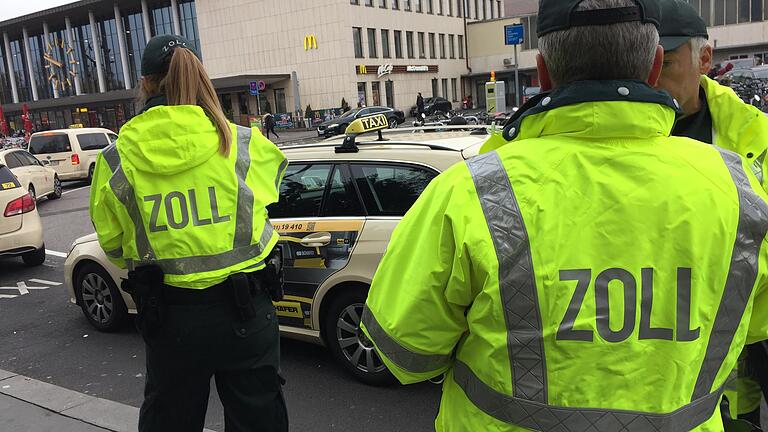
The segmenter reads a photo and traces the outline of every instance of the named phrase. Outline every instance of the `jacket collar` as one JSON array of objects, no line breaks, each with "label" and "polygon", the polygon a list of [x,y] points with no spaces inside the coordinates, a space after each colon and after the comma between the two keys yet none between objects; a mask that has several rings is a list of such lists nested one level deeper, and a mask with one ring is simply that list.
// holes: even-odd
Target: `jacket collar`
[{"label": "jacket collar", "polygon": [[158,95],[151,97],[146,101],[144,106],[140,113],[140,114],[145,112],[152,108],[159,106],[163,106],[167,105],[167,98],[165,94],[158,94]]},{"label": "jacket collar", "polygon": [[594,138],[669,136],[676,116],[680,111],[679,105],[668,93],[654,90],[646,83],[639,81],[605,80],[607,81],[579,81],[532,98],[508,121],[504,129],[504,137],[507,141],[553,135],[580,136]]}]

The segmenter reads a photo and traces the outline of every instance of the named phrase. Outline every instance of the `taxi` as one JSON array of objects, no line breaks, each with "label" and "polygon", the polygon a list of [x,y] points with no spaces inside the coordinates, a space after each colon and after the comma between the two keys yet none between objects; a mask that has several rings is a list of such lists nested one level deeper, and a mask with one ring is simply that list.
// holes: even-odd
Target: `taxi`
[{"label": "taxi", "polygon": [[[369,286],[395,227],[433,178],[453,165],[476,155],[488,136],[484,126],[462,126],[455,131],[443,126],[438,133],[423,128],[389,129],[386,115],[358,119],[351,123],[342,139],[334,138],[313,144],[281,147],[290,162],[281,185],[279,201],[268,208],[271,222],[280,234],[284,252],[285,278],[285,299],[275,305],[282,335],[325,345],[340,364],[360,381],[375,385],[389,384],[394,380],[359,327]],[[110,331],[119,328],[129,313],[135,313],[135,308],[129,296],[118,289],[119,281],[126,273],[109,263],[94,234],[75,241],[66,262],[65,280],[72,302],[79,304],[88,320],[99,330]]]}]

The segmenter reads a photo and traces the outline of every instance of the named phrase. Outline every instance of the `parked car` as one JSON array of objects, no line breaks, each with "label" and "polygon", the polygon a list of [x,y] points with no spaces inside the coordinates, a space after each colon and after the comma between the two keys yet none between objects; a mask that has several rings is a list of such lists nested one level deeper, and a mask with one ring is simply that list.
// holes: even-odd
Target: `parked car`
[{"label": "parked car", "polygon": [[[473,135],[468,131],[414,134],[409,131],[386,130],[388,141],[380,142],[371,135],[357,135],[355,144],[337,153],[340,144],[350,145],[350,140],[341,138],[306,145],[281,147],[290,162],[280,188],[279,201],[268,208],[271,222],[280,235],[284,253],[285,275],[285,300],[275,304],[282,335],[325,345],[340,364],[359,380],[371,384],[384,384],[392,381],[392,377],[368,340],[360,330],[360,320],[370,284],[396,225],[433,178],[446,169],[476,154],[488,135]],[[110,331],[117,329],[135,309],[132,299],[118,288],[126,273],[112,265],[93,234],[74,241],[65,265],[65,282],[72,302],[80,305],[87,319],[99,330]],[[360,119],[349,129],[365,130],[364,119]],[[376,128],[387,127],[382,115],[377,124]]]},{"label": "parked car", "polygon": [[[428,116],[434,115],[438,111],[445,113],[453,110],[453,106],[451,102],[446,99],[442,97],[429,97],[424,99],[424,113]],[[413,105],[410,110],[410,117],[417,117],[417,106]]]},{"label": "parked car", "polygon": [[20,182],[23,188],[27,190],[32,198],[36,200],[42,197],[47,197],[50,199],[59,199],[62,195],[62,187],[61,182],[57,174],[52,168],[45,166],[36,158],[27,151],[19,149],[12,149],[10,150],[0,150],[0,164],[3,164],[10,169]]},{"label": "parked car", "polygon": [[78,129],[64,129],[36,133],[31,136],[28,151],[34,155],[44,164],[54,169],[61,181],[80,180],[92,181],[96,159],[100,151],[117,140],[117,135],[108,129],[96,128],[82,128]]},{"label": "parked car", "polygon": [[326,121],[320,124],[317,129],[318,136],[323,136],[327,138],[337,135],[345,133],[346,129],[354,120],[379,114],[385,114],[390,128],[396,128],[405,121],[404,112],[387,107],[377,106],[356,108],[346,112],[339,117],[331,120]]},{"label": "parked car", "polygon": [[37,211],[35,201],[7,166],[0,162],[0,212],[0,257],[13,256],[20,256],[26,265],[35,266],[42,265],[46,257],[41,220]]}]

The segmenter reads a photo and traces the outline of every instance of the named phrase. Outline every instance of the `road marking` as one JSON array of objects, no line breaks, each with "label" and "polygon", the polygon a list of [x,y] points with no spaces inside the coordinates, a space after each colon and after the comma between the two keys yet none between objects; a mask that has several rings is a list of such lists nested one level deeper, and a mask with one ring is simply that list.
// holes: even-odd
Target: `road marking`
[{"label": "road marking", "polygon": [[10,299],[15,298],[18,296],[16,295],[12,295],[0,294],[0,299]]},{"label": "road marking", "polygon": [[[21,281],[16,283],[17,287],[0,287],[0,290],[17,290],[19,293],[19,295],[25,295],[29,294],[29,290],[46,290],[51,287],[45,286],[27,286],[25,282]],[[0,297],[1,298],[14,298],[18,296],[14,295],[9,297],[8,296]],[[30,282],[34,282],[31,279]],[[54,283],[58,285],[62,284]]]},{"label": "road marking", "polygon": [[61,194],[64,195],[74,192],[82,190],[90,187],[90,185],[86,186],[85,186],[78,188],[66,191],[65,191]]},{"label": "road marking", "polygon": [[65,253],[54,251],[46,249],[46,254],[49,255],[63,258],[67,258],[68,255]]},{"label": "road marking", "polygon": [[30,279],[29,282],[39,283],[44,284],[55,286],[63,285],[62,284],[62,283],[50,281],[39,279]]}]

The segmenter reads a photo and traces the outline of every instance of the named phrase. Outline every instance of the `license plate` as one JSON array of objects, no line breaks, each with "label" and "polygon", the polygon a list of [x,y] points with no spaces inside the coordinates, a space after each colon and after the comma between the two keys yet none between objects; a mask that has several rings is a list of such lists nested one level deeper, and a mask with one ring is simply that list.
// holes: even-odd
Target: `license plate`
[{"label": "license plate", "polygon": [[12,189],[16,187],[16,184],[13,182],[9,182],[7,183],[2,183],[2,185],[0,185],[1,186],[3,190],[8,189]]}]

